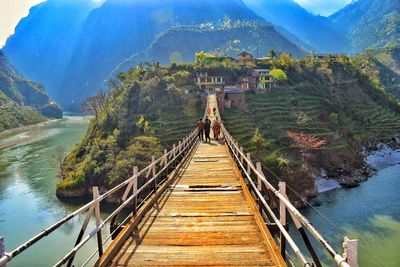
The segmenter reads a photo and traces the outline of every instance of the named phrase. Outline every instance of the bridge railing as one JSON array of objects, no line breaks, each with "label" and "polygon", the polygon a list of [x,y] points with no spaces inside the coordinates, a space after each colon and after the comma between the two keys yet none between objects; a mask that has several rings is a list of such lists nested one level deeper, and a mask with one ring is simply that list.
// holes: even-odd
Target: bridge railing
[{"label": "bridge railing", "polygon": [[[271,184],[263,173],[261,163],[254,164],[249,153],[245,153],[243,149],[222,124],[222,133],[234,159],[242,173],[244,178],[258,205],[261,213],[268,226],[278,228],[280,235],[280,249],[284,259],[286,255],[285,243],[287,242],[295,253],[300,261],[306,266],[322,266],[314,249],[304,230],[305,227],[330,255],[339,267],[350,267],[349,262],[357,262],[353,255],[348,253],[344,256],[340,255],[329,243],[300,211],[291,203],[286,194],[286,185],[283,181],[279,183],[279,191]],[[305,256],[291,236],[288,232],[287,228],[286,213],[288,212],[301,236],[314,262],[310,262]],[[345,239],[346,244],[353,244],[354,240]],[[270,204],[274,199],[278,200],[278,203]],[[279,209],[279,216],[273,210]],[[357,263],[351,266],[356,267]]]},{"label": "bridge railing", "polygon": [[[175,168],[195,144],[197,140],[197,131],[194,130],[168,152],[164,149],[164,155],[157,159],[152,158],[152,163],[139,172],[137,167],[133,167],[133,175],[108,191],[100,195],[97,187],[93,187],[93,200],[47,228],[10,252],[5,252],[2,239],[0,246],[0,266],[3,266],[28,249],[73,219],[81,215],[85,215],[84,221],[74,246],[64,257],[57,262],[54,266],[61,266],[65,264],[72,266],[74,258],[78,251],[91,239],[97,236],[98,250],[99,257],[103,252],[103,243],[101,231],[109,224],[112,226],[110,232],[112,232],[106,239],[112,238],[113,233],[118,232],[118,224],[115,223],[119,213],[126,208],[132,208],[132,212],[128,217],[133,216],[142,203],[146,201],[168,177]],[[100,217],[100,204],[108,198],[115,195],[122,200],[122,201],[106,219],[102,220]],[[96,226],[85,236],[88,225],[93,215],[96,219]],[[121,195],[123,188],[125,192]]]}]

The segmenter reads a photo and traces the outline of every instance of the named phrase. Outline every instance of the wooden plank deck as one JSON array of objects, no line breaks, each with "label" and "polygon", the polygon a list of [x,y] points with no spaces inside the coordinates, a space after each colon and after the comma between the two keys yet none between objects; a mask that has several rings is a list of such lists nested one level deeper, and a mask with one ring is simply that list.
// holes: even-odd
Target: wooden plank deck
[{"label": "wooden plank deck", "polygon": [[210,144],[200,143],[196,149],[185,171],[159,198],[143,218],[136,230],[126,242],[113,260],[110,266],[211,266],[286,266],[273,239],[264,224],[237,168],[229,154],[227,146],[214,141]]}]

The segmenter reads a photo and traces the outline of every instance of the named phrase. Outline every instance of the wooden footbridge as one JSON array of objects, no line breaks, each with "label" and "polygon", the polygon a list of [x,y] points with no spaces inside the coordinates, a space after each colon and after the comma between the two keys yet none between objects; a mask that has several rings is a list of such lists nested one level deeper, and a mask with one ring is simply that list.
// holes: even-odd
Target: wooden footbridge
[{"label": "wooden footbridge", "polygon": [[[314,249],[306,233],[311,234],[328,253],[337,266],[357,266],[356,241],[345,239],[345,253],[341,256],[291,203],[286,196],[285,182],[281,182],[278,189],[274,188],[263,173],[260,163],[253,164],[250,154],[246,154],[222,125],[223,140],[207,143],[199,142],[196,130],[159,159],[153,158],[152,163],[140,172],[134,166],[132,177],[110,190],[100,195],[96,186],[93,190],[94,200],[43,231],[8,254],[0,244],[0,266],[4,265],[75,217],[82,214],[86,216],[82,228],[72,249],[53,266],[73,266],[74,258],[78,251],[92,238],[97,238],[98,248],[83,265],[108,266],[279,266],[322,266],[318,253]],[[121,203],[104,221],[100,217],[100,203],[113,194],[121,197]],[[287,230],[287,220],[290,215],[304,242],[305,252],[300,249]],[[213,112],[209,113],[217,104],[215,95],[209,95],[205,115],[215,120]],[[96,222],[95,228],[85,235],[92,215]],[[129,210],[129,216],[120,220],[119,215],[123,211]],[[287,246],[293,251],[288,254]],[[217,109],[215,116],[220,116]],[[98,259],[91,259],[97,254]]]}]

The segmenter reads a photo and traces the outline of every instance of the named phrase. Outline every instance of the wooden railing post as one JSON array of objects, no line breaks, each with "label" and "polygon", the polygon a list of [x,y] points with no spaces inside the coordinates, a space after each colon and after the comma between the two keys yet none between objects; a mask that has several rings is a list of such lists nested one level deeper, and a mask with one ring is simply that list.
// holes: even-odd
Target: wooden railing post
[{"label": "wooden railing post", "polygon": [[[287,223],[287,212],[285,204],[280,200],[279,212],[280,216],[280,223],[284,226],[286,227]],[[280,249],[283,259],[285,259],[286,255],[286,240],[282,232],[280,234]],[[282,195],[286,196],[286,182],[279,182],[279,191]]]},{"label": "wooden railing post", "polygon": [[167,149],[164,149],[164,154],[163,163],[164,167],[167,166],[168,161],[167,156],[167,152],[168,154]]},{"label": "wooden railing post", "polygon": [[251,173],[251,158],[250,153],[247,153],[247,160],[248,158],[247,167],[247,172],[250,177]]},{"label": "wooden railing post", "polygon": [[[155,177],[156,173],[156,166],[155,162],[156,160],[154,154],[151,159],[152,163],[152,177]],[[156,191],[157,187],[157,179],[154,179],[154,192]]]},{"label": "wooden railing post", "polygon": [[[133,173],[132,190],[132,194],[135,195],[138,189],[138,166],[134,166],[133,169]],[[138,197],[136,196],[133,201],[133,214],[136,214],[137,208],[137,204]]]},{"label": "wooden railing post", "polygon": [[[299,232],[305,244],[313,259],[315,267],[322,267],[322,265],[308,237],[304,229],[302,224],[299,220],[298,217],[289,210],[289,213],[292,219],[294,224]],[[286,189],[284,190],[285,194],[282,194],[287,200],[288,198],[286,194]],[[280,200],[280,203],[282,203],[282,200]]]},{"label": "wooden railing post", "polygon": [[[101,230],[100,228],[97,233],[97,237],[98,249],[99,257],[101,257],[103,253],[103,244]],[[97,201],[95,205],[95,211],[96,223],[96,227],[100,227],[101,222],[100,211],[100,202]],[[97,199],[99,196],[99,192],[98,187],[93,187],[93,199]]]},{"label": "wooden railing post", "polygon": [[244,151],[242,146],[241,148],[240,146],[240,153],[241,151],[240,157],[240,161],[242,165],[244,161],[243,154],[244,152],[242,151]]},{"label": "wooden railing post", "polygon": [[[346,238],[345,236],[343,245],[344,251],[344,257],[349,265],[352,267],[357,267],[359,266],[358,261],[358,240],[356,239],[349,239],[347,236]],[[0,255],[1,257],[1,253]]]},{"label": "wooden railing post", "polygon": [[[5,256],[6,251],[5,248],[5,244],[4,237],[0,236],[0,259],[4,256]],[[7,265],[2,266],[4,267]]]}]

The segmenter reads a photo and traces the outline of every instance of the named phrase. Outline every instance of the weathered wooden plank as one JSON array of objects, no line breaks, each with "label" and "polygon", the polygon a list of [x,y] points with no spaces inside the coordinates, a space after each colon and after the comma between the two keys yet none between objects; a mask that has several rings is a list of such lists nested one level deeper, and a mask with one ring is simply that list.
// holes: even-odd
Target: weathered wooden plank
[{"label": "weathered wooden plank", "polygon": [[266,229],[260,225],[260,217],[254,203],[249,200],[249,194],[240,175],[225,146],[220,144],[212,145],[201,143],[198,147],[183,175],[171,183],[170,187],[162,194],[135,229],[132,237],[127,240],[113,261],[111,266],[244,266],[286,266],[275,249],[276,245],[271,236],[265,233]]}]

